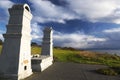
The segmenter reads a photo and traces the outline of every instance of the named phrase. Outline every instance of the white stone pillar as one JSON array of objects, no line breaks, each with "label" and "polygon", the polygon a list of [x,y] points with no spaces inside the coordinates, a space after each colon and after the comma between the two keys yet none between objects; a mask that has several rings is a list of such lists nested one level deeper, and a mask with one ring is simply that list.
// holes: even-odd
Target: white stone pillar
[{"label": "white stone pillar", "polygon": [[53,64],[53,44],[52,40],[53,42],[52,37],[52,32],[53,34],[52,29],[51,27],[46,27],[44,30],[44,35],[43,39],[42,46],[41,56],[39,57],[33,57],[32,60],[32,70],[36,72],[37,71],[42,71],[46,69]]},{"label": "white stone pillar", "polygon": [[52,27],[46,27],[43,32],[44,32],[43,40],[42,45],[42,50],[41,55],[48,56],[54,57],[53,56],[53,44],[52,33],[53,35]]},{"label": "white stone pillar", "polygon": [[9,22],[7,26],[7,30],[6,34],[3,35],[5,39],[3,46],[2,53],[0,57],[0,77],[5,78],[7,78],[11,80],[16,80],[23,79],[31,75],[32,74],[31,63],[31,33],[30,35],[31,31],[30,22],[32,18],[32,14],[31,14],[29,6],[26,4],[15,4],[17,5],[13,5],[12,8],[9,9],[10,19],[9,17]]}]

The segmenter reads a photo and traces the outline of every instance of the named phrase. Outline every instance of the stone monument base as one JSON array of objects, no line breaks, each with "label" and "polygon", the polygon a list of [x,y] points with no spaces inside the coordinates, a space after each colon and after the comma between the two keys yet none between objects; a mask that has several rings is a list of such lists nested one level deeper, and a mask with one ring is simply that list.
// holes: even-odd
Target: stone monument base
[{"label": "stone monument base", "polygon": [[31,63],[32,61],[32,68],[33,72],[43,71],[44,70],[53,64],[53,57],[47,56],[41,56],[39,57],[33,57]]}]

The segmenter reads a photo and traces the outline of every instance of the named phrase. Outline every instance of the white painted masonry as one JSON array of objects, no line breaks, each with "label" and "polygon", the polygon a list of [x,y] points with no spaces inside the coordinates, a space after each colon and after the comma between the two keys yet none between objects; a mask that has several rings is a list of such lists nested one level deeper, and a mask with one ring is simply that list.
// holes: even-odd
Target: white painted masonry
[{"label": "white painted masonry", "polygon": [[3,35],[5,39],[3,46],[2,53],[0,56],[0,77],[5,78],[11,80],[18,80],[23,79],[31,75],[32,74],[31,63],[31,33],[30,35],[31,31],[30,22],[32,18],[32,16],[29,6],[26,4],[15,4],[17,5],[13,5],[12,8],[9,9],[10,19],[9,17],[9,22],[7,26],[7,30],[6,34]]}]

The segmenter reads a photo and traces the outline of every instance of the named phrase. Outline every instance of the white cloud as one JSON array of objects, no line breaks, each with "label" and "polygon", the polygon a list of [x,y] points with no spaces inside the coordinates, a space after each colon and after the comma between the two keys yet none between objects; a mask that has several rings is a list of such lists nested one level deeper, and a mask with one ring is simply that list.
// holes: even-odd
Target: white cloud
[{"label": "white cloud", "polygon": [[94,0],[77,0],[75,1],[71,0],[67,0],[69,3],[70,4],[69,7],[75,11],[77,13],[81,15],[83,14],[87,17],[92,18],[99,18],[104,17],[111,14],[111,13],[115,8],[115,3],[113,1],[109,0],[110,1],[106,0],[100,0],[102,1]]},{"label": "white cloud", "polygon": [[75,11],[79,16],[84,18],[90,21],[95,22],[110,22],[119,24],[120,22],[120,18],[119,20],[120,16],[120,4],[119,6],[120,1],[118,0],[74,0],[76,1],[72,0],[67,0],[68,4],[69,3],[68,7],[72,9],[71,10]]},{"label": "white cloud", "polygon": [[[32,36],[33,40],[36,40],[41,42],[43,34],[43,28],[37,23],[54,22],[65,23],[65,20],[79,19],[86,20],[94,22],[110,22],[120,24],[120,1],[118,0],[66,0],[67,3],[69,3],[65,6],[59,6],[55,5],[48,0],[30,0],[30,1],[32,4],[33,11],[32,12],[34,16],[33,15],[32,30]],[[72,33],[68,34],[59,32],[55,32],[54,37],[53,35],[54,39],[55,45],[65,46],[69,47],[80,48],[90,48],[98,46],[97,47],[120,47],[118,43],[120,42],[120,28],[114,28],[112,29],[104,30],[103,32],[105,36],[103,37],[105,38],[101,38],[91,35],[87,35],[83,33],[79,32]],[[1,11],[0,16],[0,22],[7,22],[6,19],[8,15],[8,8],[10,8],[14,3],[9,0],[0,0],[0,8],[4,11]],[[0,39],[4,40],[3,39],[2,32],[0,30]]]},{"label": "white cloud", "polygon": [[120,28],[114,28],[110,29],[107,29],[102,32],[106,33],[120,33]]},{"label": "white cloud", "polygon": [[1,33],[0,35],[0,39],[3,40],[5,39],[3,37]]},{"label": "white cloud", "polygon": [[9,0],[0,0],[0,8],[7,9],[11,7],[12,7],[13,4],[14,3]]},{"label": "white cloud", "polygon": [[69,47],[80,48],[92,48],[96,46],[96,42],[97,43],[105,42],[107,40],[104,38],[100,38],[90,35],[86,35],[80,32],[76,32],[74,33],[68,34],[57,32],[55,32],[53,37],[54,39],[54,41],[55,45],[59,46],[58,45],[65,47]]},{"label": "white cloud", "polygon": [[39,22],[44,22],[42,23],[47,22],[52,22],[50,21],[54,22],[65,23],[65,20],[68,20],[78,18],[76,16],[67,9],[64,7],[57,6],[53,4],[49,1],[45,0],[39,0],[35,1],[37,0],[33,1],[35,0],[30,0],[31,4],[32,2],[32,7],[34,8],[33,15],[34,15],[33,20]]},{"label": "white cloud", "polygon": [[31,34],[32,36],[32,40],[34,40],[41,41],[43,34],[42,27],[36,23],[32,23],[31,26],[32,30]]},{"label": "white cloud", "polygon": [[102,49],[100,48],[105,49],[110,48],[110,49],[114,48],[112,49],[120,48],[120,45],[118,44],[120,41],[120,28],[115,28],[111,29],[108,29],[101,32],[101,34],[105,35],[101,37],[97,37],[93,35],[87,35],[83,33],[79,32],[71,33],[69,34],[58,32],[55,31],[54,34],[54,45],[57,46],[67,47],[82,48],[98,48]]},{"label": "white cloud", "polygon": [[[39,26],[38,23],[53,22],[65,23],[65,20],[79,19],[83,20],[87,20],[93,22],[106,22],[120,24],[120,1],[118,0],[66,0],[66,1],[68,4],[67,5],[63,7],[64,6],[59,6],[55,5],[48,0],[42,0],[36,1],[30,0],[30,1],[32,4],[33,11],[32,11],[34,16],[33,18],[33,22],[35,22],[35,25],[38,26]],[[93,35],[87,35],[83,33],[79,32],[71,33],[69,34],[58,32],[55,31],[53,36],[54,38],[54,45],[58,46],[62,46],[78,48],[116,48],[120,47],[118,43],[119,43],[120,39],[120,28],[112,28],[114,29],[104,30],[102,34],[105,36],[103,37],[97,37]],[[33,34],[33,39],[39,39],[40,41],[39,36],[41,34],[35,33],[37,32],[36,29]],[[38,31],[38,32],[42,32],[40,31]],[[117,39],[116,37],[117,35]]]},{"label": "white cloud", "polygon": [[[114,28],[110,29],[107,29],[102,31],[102,32],[100,33],[105,35],[102,37],[97,37],[93,35],[87,35],[82,32],[78,31],[73,33],[63,33],[56,31],[54,31],[53,37],[54,45],[57,46],[67,47],[82,48],[119,48],[120,46],[118,43],[120,42],[120,28]],[[33,40],[37,41],[38,43],[39,41],[39,45],[41,43],[43,35],[43,31],[42,31],[43,29],[41,25],[40,27],[37,23],[33,23],[32,26],[32,36]]]},{"label": "white cloud", "polygon": [[1,34],[6,33],[4,31],[0,30],[0,39],[3,40],[4,40],[3,35]]},{"label": "white cloud", "polygon": [[[108,39],[111,43],[112,44],[114,42],[118,42],[119,43],[120,41],[120,28],[111,28],[113,29],[109,29],[103,30],[103,32],[106,38],[108,38]],[[118,45],[119,45],[119,44],[115,44]]]},{"label": "white cloud", "polygon": [[67,3],[69,3],[65,5],[67,6],[58,6],[54,4],[48,0],[41,0],[33,1],[35,0],[30,0],[31,4],[32,2],[32,6],[34,9],[33,14],[34,16],[33,21],[36,21],[41,23],[50,22],[54,22],[65,23],[65,20],[79,19],[83,20],[87,20],[93,22],[107,22],[120,24],[120,1],[118,0],[74,0],[76,1],[72,0],[66,0]]},{"label": "white cloud", "polygon": [[9,0],[0,0],[0,7],[2,11],[1,10],[0,17],[0,22],[2,22],[7,23],[9,13],[8,15],[8,8],[11,8],[14,3]]}]

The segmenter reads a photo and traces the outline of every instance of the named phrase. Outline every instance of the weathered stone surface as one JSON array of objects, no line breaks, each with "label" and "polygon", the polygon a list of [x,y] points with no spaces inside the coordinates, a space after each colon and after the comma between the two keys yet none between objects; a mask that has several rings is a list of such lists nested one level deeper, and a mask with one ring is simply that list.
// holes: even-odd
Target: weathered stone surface
[{"label": "weathered stone surface", "polygon": [[3,35],[5,39],[3,46],[2,53],[0,56],[0,77],[7,78],[8,76],[9,80],[11,79],[14,80],[14,79],[16,80],[23,79],[31,75],[32,74],[31,63],[31,33],[30,35],[31,31],[30,22],[32,18],[32,14],[31,14],[29,6],[26,4],[16,4],[18,5],[13,5],[12,8],[9,9],[10,16],[8,25],[7,26],[7,30],[6,34]]}]

